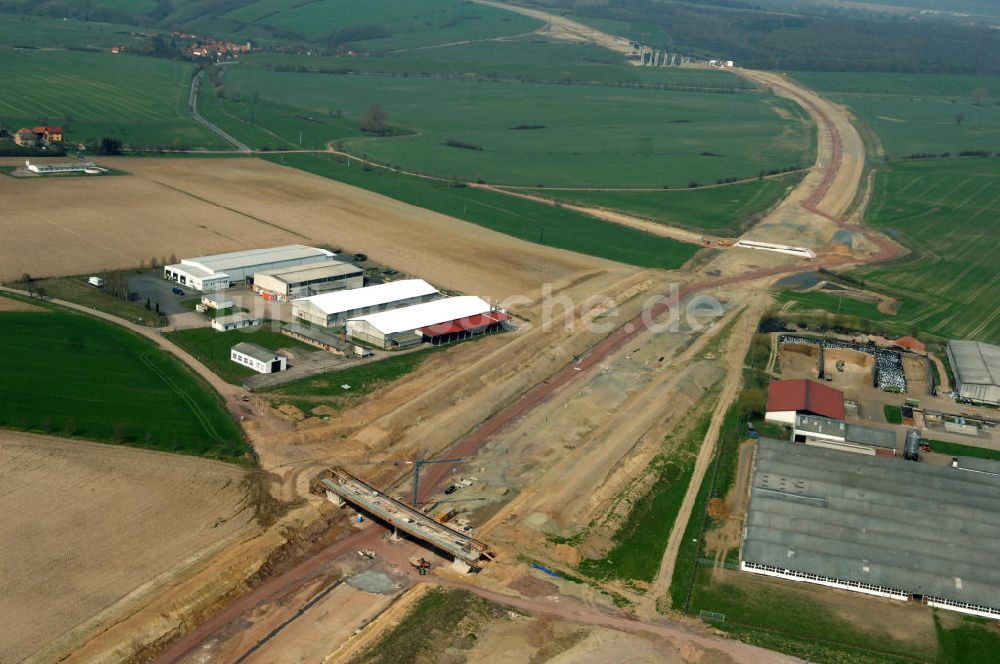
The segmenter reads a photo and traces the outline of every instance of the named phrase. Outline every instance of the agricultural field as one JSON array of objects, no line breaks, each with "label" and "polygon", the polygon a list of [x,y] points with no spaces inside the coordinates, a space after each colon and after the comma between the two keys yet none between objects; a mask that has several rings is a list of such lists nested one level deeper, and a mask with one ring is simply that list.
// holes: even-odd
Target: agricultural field
[{"label": "agricultural field", "polygon": [[289,3],[285,0],[259,0],[244,5],[217,17],[215,21],[265,28],[289,35],[301,36],[309,40],[320,40],[334,47],[348,44],[366,51],[412,48],[470,40],[487,39],[531,32],[543,26],[541,21],[493,7],[482,6],[460,0],[428,0],[417,4],[404,0],[370,0],[360,3],[330,1]]},{"label": "agricultural field", "polygon": [[328,132],[329,140],[338,139],[345,149],[379,162],[440,177],[487,181],[492,184],[627,187],[685,186],[690,182],[713,182],[721,178],[755,178],[760,171],[808,164],[812,154],[811,126],[797,106],[768,94],[725,94],[588,85],[535,84],[395,76],[347,76],[235,68],[225,73],[223,89],[227,99],[249,100],[251,114],[254,98],[287,104],[317,118],[338,114],[359,121],[373,103],[381,104],[387,114],[388,134],[338,138],[336,130]]},{"label": "agricultural field", "polygon": [[455,186],[402,175],[382,169],[364,169],[356,161],[351,168],[345,159],[330,155],[288,154],[267,156],[267,160],[290,166],[389,196],[414,205],[452,216],[522,240],[643,267],[671,269],[679,267],[698,251],[697,246],[649,234],[610,222],[606,222],[564,209],[552,208],[536,202],[515,198],[496,192],[465,186]]},{"label": "agricultural field", "polygon": [[0,341],[9,354],[0,388],[0,427],[48,433],[248,463],[250,451],[240,431],[217,397],[177,360],[155,347],[153,343],[111,324],[83,315],[53,308],[47,311],[0,313]]},{"label": "agricultural field", "polygon": [[888,157],[897,161],[909,155],[950,153],[954,157],[961,151],[1000,150],[1000,78],[987,76],[958,75],[856,73],[797,72],[794,77],[818,92],[850,108],[868,128],[878,136]]},{"label": "agricultural field", "polygon": [[[0,565],[4,569],[3,600],[0,604],[0,662],[62,661],[95,629],[106,629],[135,610],[137,604],[216,551],[227,540],[250,533],[252,511],[243,509],[245,469],[235,466],[192,457],[83,441],[0,430],[0,468],[4,485],[0,497]],[[93,382],[85,387],[93,393]]]},{"label": "agricultural field", "polygon": [[16,15],[0,13],[0,46],[14,46],[24,48],[50,48],[55,44],[62,48],[93,48],[108,49],[116,44],[129,46],[140,42],[142,38],[136,38],[129,35],[135,27],[111,23],[70,20],[29,15]]},{"label": "agricultural field", "polygon": [[257,373],[252,369],[232,361],[230,353],[232,347],[240,342],[252,343],[271,350],[286,348],[307,353],[312,352],[315,348],[282,334],[271,326],[271,321],[267,321],[259,328],[219,332],[211,328],[202,328],[182,330],[168,334],[169,339],[186,350],[224,380],[233,384],[240,384],[242,380]]},{"label": "agricultural field", "polygon": [[63,125],[66,141],[73,144],[93,141],[103,137],[117,137],[124,146],[175,148],[179,147],[228,148],[226,144],[191,119],[187,109],[188,88],[193,70],[191,64],[161,59],[80,51],[8,50],[0,52],[0,70],[4,71],[6,88],[13,93],[0,97],[0,121],[13,129],[45,123]]},{"label": "agricultural field", "polygon": [[605,83],[693,88],[726,92],[738,90],[752,91],[756,87],[750,82],[725,71],[705,69],[647,68],[631,66],[624,56],[592,44],[551,41],[538,37],[498,41],[458,44],[443,48],[377,54],[362,58],[345,55],[304,55],[269,52],[257,52],[240,59],[244,66],[281,71],[304,71],[325,73],[348,72],[405,75],[429,75],[438,77],[508,79],[530,82],[548,82]]},{"label": "agricultural field", "polygon": [[726,185],[694,188],[682,188],[659,191],[579,191],[535,190],[530,192],[567,203],[617,210],[671,225],[720,235],[737,236],[783,198],[786,194],[801,178],[801,174],[790,174],[784,176]]},{"label": "agricultural field", "polygon": [[916,307],[902,306],[897,316],[905,325],[943,337],[976,339],[1000,343],[1000,311],[994,305],[995,286],[1000,279],[997,258],[1000,247],[1000,237],[995,230],[995,214],[1000,204],[1000,193],[995,185],[1000,173],[1000,158],[966,158],[947,160],[933,160],[893,164],[890,169],[877,175],[875,193],[867,213],[866,222],[892,235],[908,246],[913,253],[896,264],[873,266],[856,271],[871,287],[882,287],[890,295],[903,297],[918,303]]}]

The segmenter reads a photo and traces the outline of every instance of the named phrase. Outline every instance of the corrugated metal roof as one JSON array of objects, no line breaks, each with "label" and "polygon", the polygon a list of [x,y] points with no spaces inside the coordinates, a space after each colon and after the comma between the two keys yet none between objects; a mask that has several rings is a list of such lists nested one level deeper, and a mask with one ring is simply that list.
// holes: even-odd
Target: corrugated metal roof
[{"label": "corrugated metal roof", "polygon": [[767,410],[771,412],[790,411],[807,411],[834,419],[843,420],[845,416],[843,393],[835,389],[811,380],[799,379],[795,380],[779,380],[773,381],[769,384]]},{"label": "corrugated metal roof", "polygon": [[743,555],[745,561],[843,580],[867,583],[950,600],[1000,608],[1000,512],[995,508],[1000,500],[1000,477],[886,457],[859,457],[850,453],[760,438],[752,479]]},{"label": "corrugated metal roof", "polygon": [[1000,347],[976,341],[958,340],[952,340],[947,343],[953,361],[953,369],[962,383],[1000,385]]},{"label": "corrugated metal roof", "polygon": [[807,432],[844,438],[846,434],[846,427],[844,422],[826,417],[803,414],[797,414],[795,418],[795,429]]},{"label": "corrugated metal roof", "polygon": [[364,321],[384,334],[392,334],[445,323],[468,317],[488,313],[491,309],[490,304],[478,296],[457,296],[354,318],[349,321]]},{"label": "corrugated metal roof", "polygon": [[288,283],[297,283],[331,277],[363,274],[363,269],[356,265],[339,261],[331,261],[319,263],[310,263],[256,272],[254,276],[269,276]]},{"label": "corrugated metal roof", "polygon": [[896,432],[892,430],[866,426],[854,423],[846,423],[845,429],[846,439],[848,442],[895,450],[897,443],[897,439]]},{"label": "corrugated metal roof", "polygon": [[305,301],[317,307],[327,315],[337,314],[387,304],[392,302],[436,294],[438,290],[422,279],[409,279],[361,288],[321,294],[293,300],[293,304]]},{"label": "corrugated metal roof", "polygon": [[497,311],[450,321],[438,324],[423,327],[418,330],[423,336],[433,337],[462,332],[475,332],[496,323],[505,321],[511,318],[509,314]]},{"label": "corrugated metal roof", "polygon": [[276,247],[238,251],[184,259],[180,263],[186,268],[193,265],[214,272],[220,272],[230,269],[288,260],[294,260],[320,256],[331,257],[336,256],[333,252],[323,249],[297,244]]},{"label": "corrugated metal roof", "polygon": [[1000,461],[991,459],[987,459],[963,456],[958,456],[957,459],[959,469],[995,475],[1000,475]]}]

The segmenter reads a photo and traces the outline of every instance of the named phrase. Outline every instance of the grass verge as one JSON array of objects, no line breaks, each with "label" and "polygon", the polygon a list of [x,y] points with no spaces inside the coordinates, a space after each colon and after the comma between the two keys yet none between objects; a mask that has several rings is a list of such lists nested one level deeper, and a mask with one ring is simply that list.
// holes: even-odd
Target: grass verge
[{"label": "grass verge", "polygon": [[223,380],[233,384],[240,384],[242,380],[256,374],[254,370],[232,361],[230,352],[232,347],[241,342],[253,343],[271,350],[286,348],[309,352],[316,349],[270,328],[268,320],[259,328],[248,328],[226,332],[220,332],[210,328],[201,328],[177,331],[165,336],[199,360]]}]

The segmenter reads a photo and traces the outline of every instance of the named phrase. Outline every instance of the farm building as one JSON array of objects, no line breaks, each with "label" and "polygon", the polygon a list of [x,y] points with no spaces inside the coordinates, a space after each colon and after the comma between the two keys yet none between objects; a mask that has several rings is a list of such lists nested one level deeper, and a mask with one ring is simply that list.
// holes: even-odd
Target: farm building
[{"label": "farm building", "polygon": [[261,319],[246,313],[232,314],[234,315],[216,317],[211,322],[211,327],[217,331],[224,332],[248,327],[257,326],[263,323]]},{"label": "farm building", "polygon": [[108,171],[92,162],[78,162],[58,164],[34,164],[26,159],[25,164],[28,170],[37,174],[45,175],[50,174],[76,173],[99,174]]},{"label": "farm building", "polygon": [[329,261],[319,264],[305,264],[271,270],[254,272],[252,290],[261,295],[264,299],[284,302],[294,299],[332,291],[361,288],[363,284],[363,270],[355,265],[338,261]]},{"label": "farm building", "polygon": [[220,311],[234,307],[234,302],[226,296],[218,293],[202,295],[200,302],[208,308],[211,308]]},{"label": "farm building", "polygon": [[948,342],[947,353],[955,378],[955,388],[961,398],[974,402],[1000,406],[1000,347],[975,341],[952,340]]},{"label": "farm building", "polygon": [[242,342],[231,348],[231,361],[248,367],[259,373],[267,374],[282,371],[287,368],[287,358],[255,344]]},{"label": "farm building", "polygon": [[793,426],[798,413],[822,416],[837,420],[843,420],[845,416],[843,392],[811,380],[798,379],[796,380],[776,380],[769,384],[765,422]]},{"label": "farm building", "polygon": [[164,266],[164,278],[200,291],[220,290],[250,279],[254,273],[305,264],[313,264],[331,260],[336,255],[328,250],[300,245],[289,245],[279,247],[241,251],[184,259],[178,264]]},{"label": "farm building", "polygon": [[292,316],[313,324],[330,327],[344,324],[348,319],[393,308],[426,302],[437,297],[439,293],[433,286],[421,279],[411,279],[344,291],[331,292],[298,299],[292,301]]},{"label": "farm building", "polygon": [[388,349],[406,348],[417,345],[426,339],[435,343],[441,343],[498,329],[509,317],[506,313],[495,311],[487,301],[475,296],[460,296],[447,298],[350,319],[346,325],[348,337],[379,348]]},{"label": "farm building", "polygon": [[869,455],[896,456],[896,433],[891,430],[874,428],[824,417],[800,413],[796,414],[792,440],[798,443]]},{"label": "farm building", "polygon": [[1000,496],[1000,476],[960,471],[947,466],[903,462],[893,458],[875,457],[860,465],[855,456],[838,451],[760,438],[750,481],[750,497],[740,554],[740,569],[749,572],[922,604],[1000,620],[1000,571],[995,564],[1000,554],[1000,515],[995,508]]},{"label": "farm building", "polygon": [[347,342],[346,337],[342,338],[328,333],[320,329],[296,324],[283,326],[280,333],[321,349],[343,356],[351,345]]}]

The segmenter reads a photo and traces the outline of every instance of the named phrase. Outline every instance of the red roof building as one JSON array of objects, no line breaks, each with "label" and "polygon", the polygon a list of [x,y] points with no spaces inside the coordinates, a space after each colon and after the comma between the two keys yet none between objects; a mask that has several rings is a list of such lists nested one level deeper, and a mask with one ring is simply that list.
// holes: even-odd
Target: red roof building
[{"label": "red roof building", "polygon": [[801,413],[824,416],[832,419],[841,420],[845,418],[844,398],[842,392],[812,380],[775,380],[769,384],[767,410],[765,421],[782,424],[794,425],[796,413]]},{"label": "red roof building", "polygon": [[477,335],[496,331],[502,328],[504,323],[511,318],[509,314],[501,311],[491,311],[491,312],[467,317],[420,328],[416,331],[435,346]]}]

